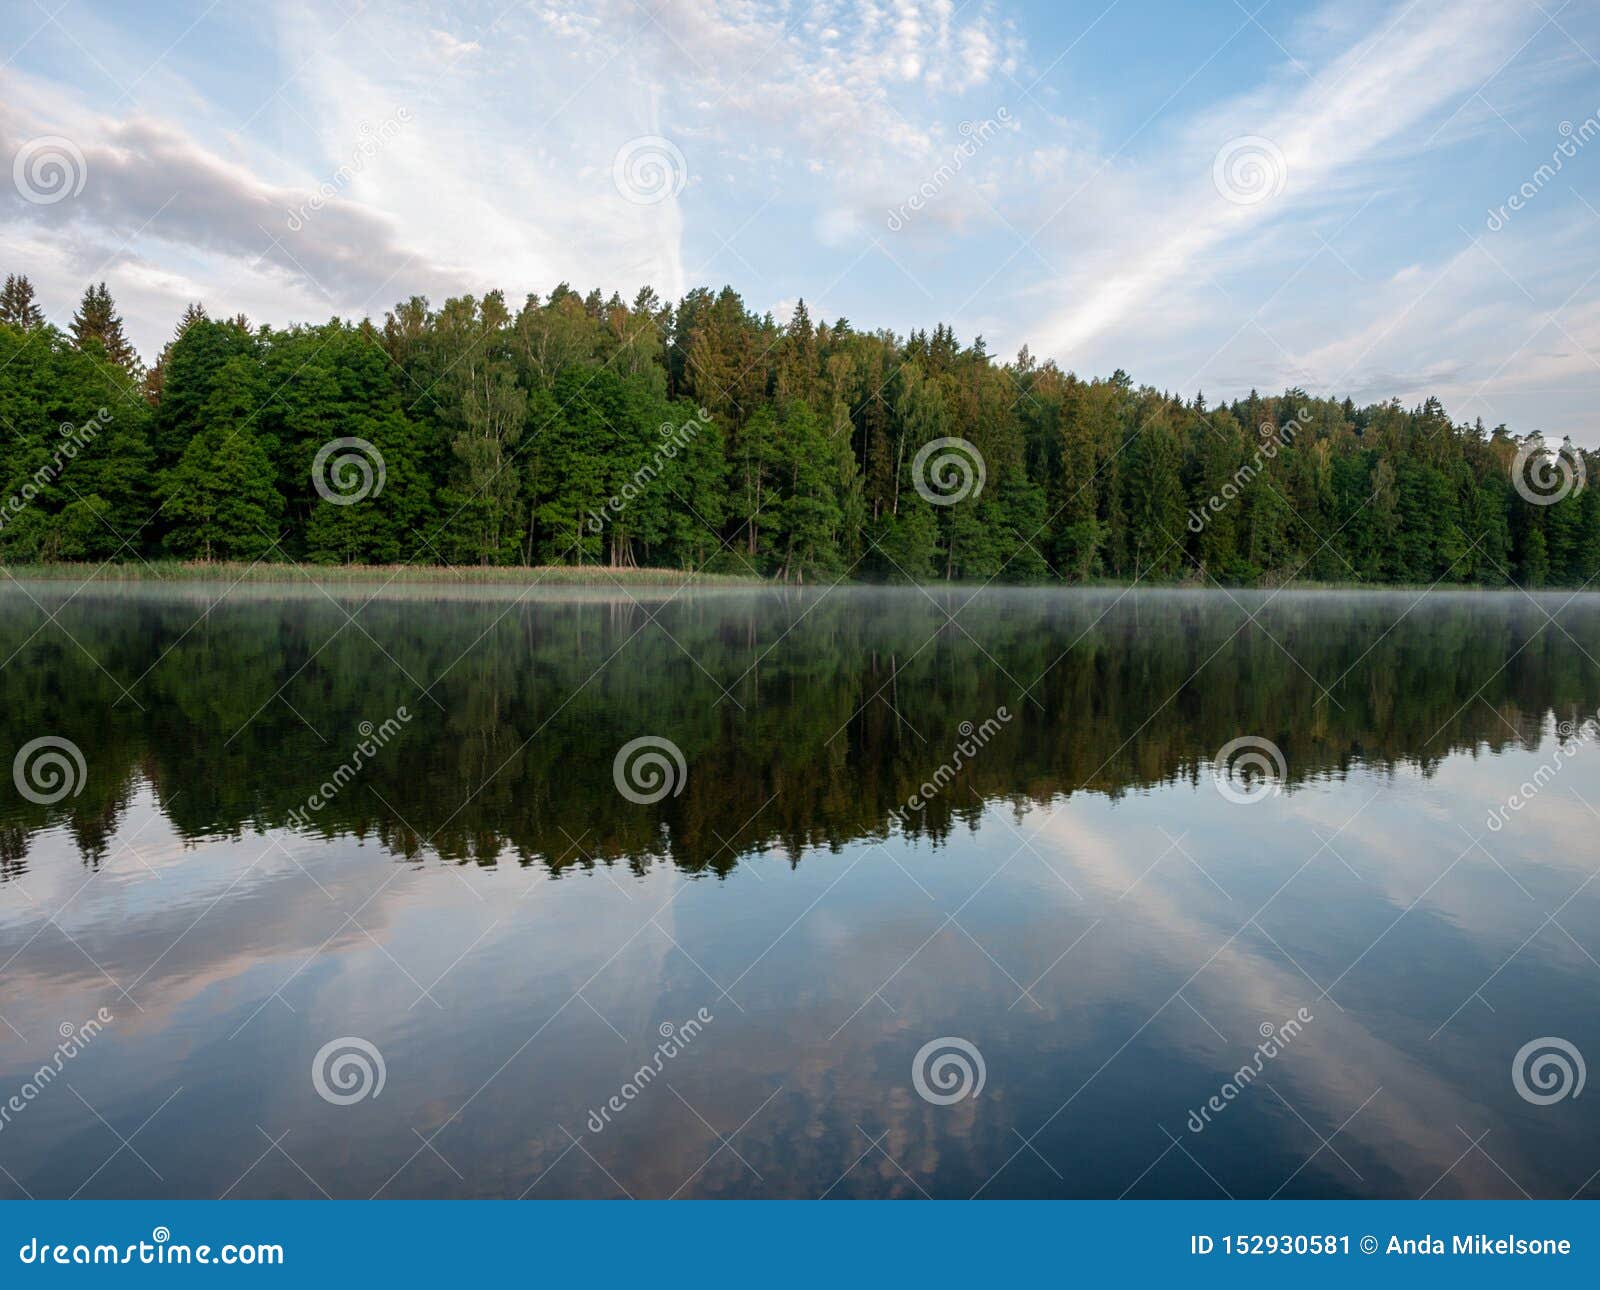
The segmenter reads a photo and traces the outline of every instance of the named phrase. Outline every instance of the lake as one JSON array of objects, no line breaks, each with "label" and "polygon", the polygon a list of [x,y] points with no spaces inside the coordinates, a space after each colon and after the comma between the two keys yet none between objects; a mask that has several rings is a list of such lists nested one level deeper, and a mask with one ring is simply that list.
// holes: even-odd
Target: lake
[{"label": "lake", "polygon": [[1595,1194],[1600,1096],[1577,1096],[1585,1058],[1600,1055],[1600,753],[1590,720],[1600,702],[1600,597],[1509,593],[654,589],[272,584],[33,584],[0,590],[0,1161],[0,1197],[1563,1197]]}]

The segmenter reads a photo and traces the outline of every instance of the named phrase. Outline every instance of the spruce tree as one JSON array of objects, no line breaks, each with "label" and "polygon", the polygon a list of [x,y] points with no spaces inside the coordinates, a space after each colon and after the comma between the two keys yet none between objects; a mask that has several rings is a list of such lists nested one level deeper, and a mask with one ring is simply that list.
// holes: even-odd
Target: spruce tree
[{"label": "spruce tree", "polygon": [[35,302],[33,286],[27,275],[7,275],[3,288],[0,292],[0,320],[28,331],[44,323],[44,315]]},{"label": "spruce tree", "polygon": [[107,359],[125,372],[135,373],[139,365],[137,353],[124,334],[122,319],[116,308],[106,283],[102,282],[87,288],[69,329],[78,348],[87,351],[90,344],[97,344]]}]

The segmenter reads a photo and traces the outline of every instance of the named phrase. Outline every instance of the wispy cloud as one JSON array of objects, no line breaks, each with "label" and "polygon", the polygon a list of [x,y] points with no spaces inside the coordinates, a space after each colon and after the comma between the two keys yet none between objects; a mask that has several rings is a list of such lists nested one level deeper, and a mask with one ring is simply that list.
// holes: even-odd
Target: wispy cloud
[{"label": "wispy cloud", "polygon": [[[497,0],[332,9],[302,0],[275,0],[246,17],[208,18],[173,49],[153,46],[102,0],[86,0],[70,39],[51,23],[0,74],[0,143],[8,154],[37,134],[66,134],[82,149],[91,178],[75,200],[37,208],[1,193],[0,251],[62,313],[90,275],[110,277],[141,348],[159,345],[187,297],[279,322],[382,309],[411,292],[544,291],[560,280],[622,292],[732,282],[757,309],[823,299],[862,323],[903,328],[944,320],[1002,350],[1022,344],[1084,372],[1126,367],[1140,380],[1220,396],[1291,382],[1367,397],[1447,395],[1453,412],[1582,435],[1580,390],[1600,390],[1594,320],[1599,284],[1600,150],[1573,163],[1526,218],[1484,240],[1480,210],[1548,156],[1558,121],[1595,112],[1592,13],[1495,0],[1330,1],[1292,21],[1270,9],[1170,34],[1115,4],[1065,16],[1027,0],[821,0],[801,7],[775,0],[542,0],[509,8]],[[683,162],[663,201],[631,201],[613,174],[619,153],[662,135]],[[404,112],[404,126],[356,165],[362,142]],[[930,194],[911,220],[889,218],[914,194]],[[1483,161],[1490,144],[1509,168],[1502,175]],[[1217,189],[1264,179],[1263,193]],[[1136,40],[1138,76],[1120,75]],[[1243,166],[1213,165],[1230,146]],[[316,195],[314,218],[292,219]]]},{"label": "wispy cloud", "polygon": [[[1354,191],[1334,188],[1385,150],[1424,151],[1428,141],[1424,124],[1487,79],[1534,26],[1535,12],[1494,0],[1441,0],[1412,5],[1285,92],[1257,92],[1208,112],[1148,169],[1131,218],[1108,230],[1071,284],[1070,305],[1045,320],[1039,341],[1046,351],[1068,353],[1148,306],[1165,287],[1206,273],[1206,261],[1228,245],[1259,235],[1263,227]],[[1217,191],[1230,181],[1216,170],[1219,154],[1238,139],[1265,139],[1273,149],[1261,165],[1278,170],[1279,190],[1259,201],[1229,200],[1251,194]]]}]

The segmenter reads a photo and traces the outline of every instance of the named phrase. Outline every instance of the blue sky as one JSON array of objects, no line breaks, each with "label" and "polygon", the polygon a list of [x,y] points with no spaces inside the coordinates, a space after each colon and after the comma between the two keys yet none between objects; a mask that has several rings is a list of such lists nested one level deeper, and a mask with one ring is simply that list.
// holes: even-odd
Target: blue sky
[{"label": "blue sky", "polygon": [[[401,297],[503,287],[513,301],[561,281],[623,292],[731,283],[754,309],[784,316],[801,296],[816,316],[902,331],[944,320],[1008,357],[1022,345],[1087,375],[1125,368],[1138,381],[1213,399],[1296,384],[1367,400],[1440,396],[1453,416],[1600,442],[1600,6],[1582,0],[1415,0],[1411,3],[1168,0],[818,4],[609,0],[363,5],[351,0],[143,6],[75,0],[4,0],[0,147],[12,168],[0,238],[2,268],[30,272],[51,318],[64,322],[86,280],[106,277],[149,358],[187,301],[276,323],[381,313]],[[37,165],[54,153],[72,176],[61,193]]]}]

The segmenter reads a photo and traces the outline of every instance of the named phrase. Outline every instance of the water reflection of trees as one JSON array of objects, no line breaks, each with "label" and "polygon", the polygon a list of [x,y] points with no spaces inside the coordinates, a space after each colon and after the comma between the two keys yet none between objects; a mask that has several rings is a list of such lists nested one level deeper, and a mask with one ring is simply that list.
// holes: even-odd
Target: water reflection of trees
[{"label": "water reflection of trees", "polygon": [[[83,793],[53,807],[34,806],[0,783],[0,878],[20,873],[34,832],[64,823],[89,862],[98,864],[141,782],[186,839],[279,828],[360,741],[359,727],[407,706],[413,720],[312,818],[315,832],[375,837],[398,855],[492,864],[505,857],[560,869],[599,860],[643,866],[664,855],[686,869],[725,872],[753,848],[838,846],[875,833],[950,753],[961,730],[1005,706],[1014,718],[906,827],[938,840],[996,799],[1037,802],[1083,790],[1112,796],[1196,776],[1222,743],[1247,732],[1274,740],[1287,756],[1290,785],[1366,767],[1434,766],[1451,751],[1537,744],[1544,720],[1587,714],[1600,698],[1600,670],[1577,642],[1595,639],[1600,603],[1575,601],[1552,626],[1543,609],[1518,594],[1415,598],[1411,595],[1263,595],[998,592],[838,591],[826,594],[698,593],[669,601],[414,597],[333,603],[319,595],[234,594],[209,612],[198,596],[86,590],[63,606],[40,595],[55,624],[17,592],[0,601],[0,753],[45,732],[73,739],[91,767]],[[611,775],[615,750],[641,733],[665,736],[682,748],[690,770],[681,794],[645,807],[619,797]]]}]

